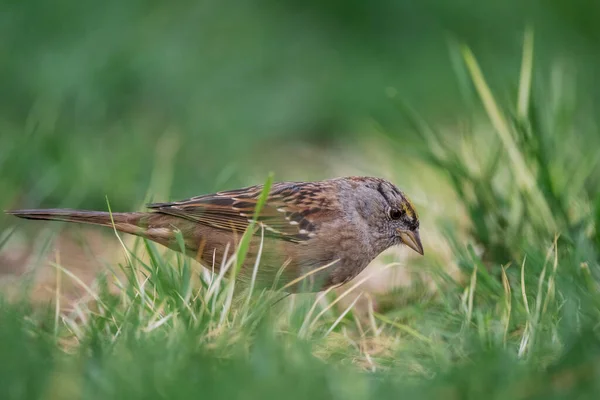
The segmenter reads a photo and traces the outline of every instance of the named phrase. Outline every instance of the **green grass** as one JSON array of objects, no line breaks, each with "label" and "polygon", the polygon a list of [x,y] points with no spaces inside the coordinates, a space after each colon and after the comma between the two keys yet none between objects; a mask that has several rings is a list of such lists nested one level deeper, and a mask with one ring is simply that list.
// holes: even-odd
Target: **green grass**
[{"label": "green grass", "polygon": [[[444,215],[425,222],[451,245],[450,258],[429,247],[426,260],[403,266],[415,274],[413,286],[382,294],[360,293],[360,303],[346,301],[356,281],[346,285],[347,292],[294,295],[279,301],[283,294],[269,291],[238,291],[229,278],[244,255],[243,247],[226,262],[221,274],[213,275],[177,253],[160,251],[155,244],[139,240],[129,249],[124,246],[127,260],[88,285],[56,261],[56,300],[67,281],[82,289],[83,295],[67,310],[55,301],[41,307],[26,300],[1,303],[0,314],[0,397],[4,399],[37,398],[265,398],[269,397],[362,399],[431,398],[595,398],[600,392],[599,290],[600,234],[600,175],[596,150],[600,144],[592,116],[579,112],[581,96],[568,95],[573,86],[559,64],[535,68],[533,32],[525,34],[522,62],[512,98],[494,95],[474,53],[466,46],[452,47],[465,96],[481,100],[458,134],[448,135],[445,127],[435,127],[401,104],[397,113],[412,122],[415,144],[408,152],[399,132],[383,124],[386,140],[414,162],[432,167],[433,183],[447,182],[460,206],[460,216]],[[458,278],[447,272],[456,264],[462,275]],[[35,188],[42,193],[54,191],[50,184]],[[36,136],[32,145],[44,149],[44,141]]]}]

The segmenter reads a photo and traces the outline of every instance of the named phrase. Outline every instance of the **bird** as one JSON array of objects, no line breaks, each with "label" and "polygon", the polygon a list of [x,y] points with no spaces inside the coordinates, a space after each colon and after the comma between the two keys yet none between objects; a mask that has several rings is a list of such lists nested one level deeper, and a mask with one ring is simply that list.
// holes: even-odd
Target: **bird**
[{"label": "bird", "polygon": [[[254,213],[263,190],[263,184],[197,196],[179,201],[148,204],[146,212],[110,212],[64,209],[34,209],[12,210],[5,212],[24,219],[65,221],[112,227],[118,231],[139,236],[158,243],[176,251],[183,251],[206,268],[218,272],[225,260],[231,257],[247,229],[253,226],[245,258],[235,279],[245,283],[252,281],[265,287],[282,288],[289,293],[316,292],[342,285],[357,276],[372,260],[389,247],[404,244],[423,256],[424,252],[419,232],[419,218],[413,205],[406,195],[388,180],[376,177],[352,176],[309,182],[277,182],[272,184],[260,212]],[[183,247],[178,239],[183,237]]]}]

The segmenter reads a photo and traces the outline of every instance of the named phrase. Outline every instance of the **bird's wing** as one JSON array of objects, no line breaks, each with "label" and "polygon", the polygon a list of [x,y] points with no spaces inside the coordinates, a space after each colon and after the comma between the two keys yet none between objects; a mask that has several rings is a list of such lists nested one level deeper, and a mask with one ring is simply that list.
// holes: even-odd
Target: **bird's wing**
[{"label": "bird's wing", "polygon": [[[315,235],[318,225],[316,221],[322,222],[337,217],[337,199],[330,194],[336,193],[331,186],[309,182],[280,182],[274,184],[257,220],[264,228],[266,235],[293,242],[301,242],[306,241]],[[260,185],[236,190],[224,191],[169,203],[155,203],[147,206],[156,212],[177,216],[202,224],[216,228],[240,234],[244,232],[253,218],[256,205],[264,187]]]}]

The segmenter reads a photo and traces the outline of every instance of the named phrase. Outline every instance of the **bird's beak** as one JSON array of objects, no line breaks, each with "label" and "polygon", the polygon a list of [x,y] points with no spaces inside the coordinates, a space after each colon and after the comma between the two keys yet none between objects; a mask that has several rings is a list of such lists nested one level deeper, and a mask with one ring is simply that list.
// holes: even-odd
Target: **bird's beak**
[{"label": "bird's beak", "polygon": [[418,230],[398,230],[398,234],[402,242],[412,249],[421,255],[425,254],[423,248]]}]

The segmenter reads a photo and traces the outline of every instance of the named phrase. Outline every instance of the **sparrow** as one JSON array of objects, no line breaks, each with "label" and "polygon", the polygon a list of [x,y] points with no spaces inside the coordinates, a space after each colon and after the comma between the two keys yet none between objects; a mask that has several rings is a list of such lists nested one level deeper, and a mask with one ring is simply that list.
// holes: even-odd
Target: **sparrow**
[{"label": "sparrow", "polygon": [[[108,212],[62,209],[35,209],[5,211],[25,219],[73,222],[113,227],[118,231],[143,237],[179,252],[182,248],[177,239],[178,231],[183,239],[186,254],[211,270],[218,271],[226,260],[232,256],[244,233],[252,222],[254,227],[246,256],[235,279],[247,283],[251,280],[265,287],[283,288],[289,292],[319,291],[344,284],[356,276],[380,253],[394,245],[404,244],[420,254],[424,254],[419,232],[419,219],[414,207],[405,194],[389,181],[373,177],[344,177],[312,182],[278,182],[273,184],[259,214],[255,217],[254,212],[264,187],[260,185],[203,195],[180,201],[148,204],[149,212]],[[258,257],[258,268],[254,268]]]}]

